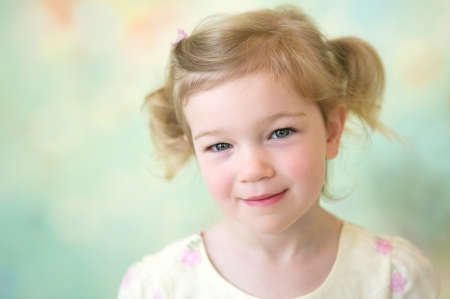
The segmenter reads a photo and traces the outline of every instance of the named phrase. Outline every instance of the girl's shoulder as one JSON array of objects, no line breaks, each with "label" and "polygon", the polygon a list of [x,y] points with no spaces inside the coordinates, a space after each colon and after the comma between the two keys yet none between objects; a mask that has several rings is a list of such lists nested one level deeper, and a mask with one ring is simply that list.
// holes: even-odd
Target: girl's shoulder
[{"label": "girl's shoulder", "polygon": [[396,236],[392,237],[384,235],[375,234],[353,224],[346,223],[345,235],[342,236],[346,244],[342,247],[347,247],[348,259],[352,259],[356,262],[363,261],[366,265],[371,266],[375,269],[388,268],[389,272],[388,276],[389,280],[390,290],[393,298],[409,298],[408,295],[414,295],[418,298],[437,298],[440,288],[439,278],[427,256],[417,247],[407,240],[401,237]]},{"label": "girl's shoulder", "polygon": [[185,281],[190,277],[195,278],[196,267],[202,260],[201,254],[203,247],[201,233],[197,233],[189,236],[165,246],[162,250],[154,254],[146,255],[139,261],[130,266],[122,280],[118,296],[119,299],[158,299],[167,298],[167,296],[163,296],[176,282],[179,286],[179,280]]},{"label": "girl's shoulder", "polygon": [[140,298],[159,299],[161,298],[159,289],[157,287],[158,284],[156,280],[157,280],[154,274],[155,268],[154,257],[151,255],[147,255],[139,261],[134,263],[129,267],[124,276],[121,283],[118,294],[118,299],[131,299]]},{"label": "girl's shoulder", "polygon": [[391,283],[391,290],[398,295],[419,292],[426,298],[425,294],[431,298],[437,298],[440,290],[440,280],[432,264],[426,255],[417,247],[402,237],[391,237],[392,249]]}]

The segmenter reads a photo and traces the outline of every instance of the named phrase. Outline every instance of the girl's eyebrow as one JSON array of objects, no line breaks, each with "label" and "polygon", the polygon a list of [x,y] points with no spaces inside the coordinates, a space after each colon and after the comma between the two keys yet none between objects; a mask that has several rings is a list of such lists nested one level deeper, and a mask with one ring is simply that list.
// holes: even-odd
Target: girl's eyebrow
[{"label": "girl's eyebrow", "polygon": [[[301,117],[306,116],[306,114],[302,112],[281,112],[276,114],[275,114],[268,117],[259,122],[258,126],[260,126],[266,123],[269,123],[274,121],[280,118],[290,117]],[[195,141],[201,137],[208,136],[216,136],[224,133],[224,131],[222,130],[215,130],[211,131],[200,131],[194,138]]]}]

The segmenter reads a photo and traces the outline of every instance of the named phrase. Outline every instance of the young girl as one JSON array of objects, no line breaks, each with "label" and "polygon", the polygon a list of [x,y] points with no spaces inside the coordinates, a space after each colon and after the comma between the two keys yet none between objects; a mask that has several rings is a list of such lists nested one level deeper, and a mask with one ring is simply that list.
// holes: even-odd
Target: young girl
[{"label": "young girl", "polygon": [[160,155],[167,163],[167,177],[171,178],[191,155],[195,155],[212,199],[227,216],[210,229],[169,245],[157,254],[147,256],[130,268],[124,278],[119,293],[119,299],[228,298],[303,298],[307,299],[326,298],[437,298],[439,291],[438,278],[429,261],[418,249],[402,238],[377,236],[358,227],[340,220],[319,206],[319,199],[324,190],[327,160],[337,157],[346,117],[357,117],[373,130],[383,129],[377,118],[384,84],[383,66],[374,49],[364,41],[354,38],[327,40],[304,13],[293,7],[282,7],[274,10],[263,10],[233,15],[210,17],[200,24],[189,37],[180,29],[178,40],[172,45],[169,75],[165,86],[149,95],[147,102],[151,113],[150,122],[154,143]]}]

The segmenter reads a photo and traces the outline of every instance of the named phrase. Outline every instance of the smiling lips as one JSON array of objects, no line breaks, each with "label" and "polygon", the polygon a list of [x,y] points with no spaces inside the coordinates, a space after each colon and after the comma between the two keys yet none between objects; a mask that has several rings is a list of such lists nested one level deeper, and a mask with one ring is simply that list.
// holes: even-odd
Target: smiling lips
[{"label": "smiling lips", "polygon": [[248,205],[253,207],[257,207],[266,206],[274,204],[282,199],[287,189],[277,194],[271,195],[264,195],[253,197],[251,197],[246,199],[242,199],[244,203]]}]

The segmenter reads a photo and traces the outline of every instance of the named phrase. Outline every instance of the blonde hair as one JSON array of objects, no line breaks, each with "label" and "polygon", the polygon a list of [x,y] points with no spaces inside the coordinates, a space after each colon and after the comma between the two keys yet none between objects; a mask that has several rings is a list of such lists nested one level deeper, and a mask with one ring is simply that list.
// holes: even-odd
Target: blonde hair
[{"label": "blonde hair", "polygon": [[293,6],[282,6],[272,10],[261,10],[231,15],[219,15],[206,18],[197,26],[189,37],[182,40],[171,49],[169,71],[165,86],[148,95],[144,104],[150,111],[149,123],[156,154],[167,164],[165,178],[171,179],[194,153],[191,134],[182,110],[188,99],[194,93],[212,88],[227,80],[254,73],[263,72],[277,79],[286,80],[303,99],[315,101],[321,110],[326,124],[331,110],[341,103],[346,105],[348,113],[356,115],[360,119],[371,129],[383,132],[383,126],[378,120],[385,80],[383,67],[380,59],[373,47],[361,39],[349,37],[329,40],[323,35],[305,13]]}]

